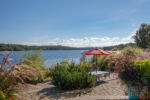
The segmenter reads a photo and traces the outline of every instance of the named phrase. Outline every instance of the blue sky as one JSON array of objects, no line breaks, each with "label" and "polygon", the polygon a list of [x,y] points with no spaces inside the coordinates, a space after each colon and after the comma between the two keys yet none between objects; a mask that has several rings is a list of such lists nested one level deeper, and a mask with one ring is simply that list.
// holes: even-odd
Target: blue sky
[{"label": "blue sky", "polygon": [[73,46],[77,47],[90,46],[107,46],[119,44],[124,43],[133,42],[132,36],[134,35],[136,30],[139,28],[141,23],[150,23],[150,15],[149,11],[150,7],[150,0],[0,0],[0,43],[14,43],[18,44],[37,45],[56,45]]}]

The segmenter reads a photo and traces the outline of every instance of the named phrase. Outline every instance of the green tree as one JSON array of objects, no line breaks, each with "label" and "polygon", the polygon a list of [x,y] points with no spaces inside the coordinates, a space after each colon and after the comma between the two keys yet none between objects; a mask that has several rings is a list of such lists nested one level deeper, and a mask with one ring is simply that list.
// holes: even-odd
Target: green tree
[{"label": "green tree", "polygon": [[150,48],[150,24],[141,24],[141,28],[140,26],[139,30],[136,31],[136,35],[134,37],[135,43],[136,41],[137,46],[144,48]]}]

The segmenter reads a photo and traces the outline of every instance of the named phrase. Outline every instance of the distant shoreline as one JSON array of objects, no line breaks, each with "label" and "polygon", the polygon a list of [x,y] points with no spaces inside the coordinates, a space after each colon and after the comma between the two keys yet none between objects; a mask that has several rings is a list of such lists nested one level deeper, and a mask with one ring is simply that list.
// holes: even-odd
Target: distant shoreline
[{"label": "distant shoreline", "polygon": [[[39,50],[0,50],[0,52],[5,51],[41,51]],[[73,50],[71,51],[76,50],[90,50],[88,49],[71,49],[68,51]],[[43,51],[62,51],[59,49],[60,50],[56,49],[58,50],[40,50]],[[61,49],[66,51],[68,50],[66,49]]]},{"label": "distant shoreline", "polygon": [[[8,44],[0,43],[0,51],[7,51],[5,50],[10,51],[21,51],[36,50],[87,50],[95,48],[95,47],[73,47],[58,45],[54,45],[56,46],[52,45],[38,46],[32,46],[17,44]],[[129,43],[127,44],[123,44],[112,46],[102,47],[98,47],[96,48],[100,48],[106,50],[121,49],[122,49],[128,46],[135,47],[135,44],[133,43]]]}]

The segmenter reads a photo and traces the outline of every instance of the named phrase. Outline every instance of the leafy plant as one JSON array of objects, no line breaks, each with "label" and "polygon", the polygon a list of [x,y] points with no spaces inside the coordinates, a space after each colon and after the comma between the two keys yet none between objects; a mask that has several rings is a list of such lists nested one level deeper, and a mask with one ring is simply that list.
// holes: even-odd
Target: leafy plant
[{"label": "leafy plant", "polygon": [[80,67],[79,65],[75,65],[74,63],[71,64],[67,66],[69,67],[66,67],[60,64],[56,64],[58,65],[56,66],[53,73],[51,74],[54,85],[55,85],[63,89],[69,90],[72,89],[80,89],[89,87],[93,87],[95,84],[95,77],[89,73],[85,70]]},{"label": "leafy plant", "polygon": [[150,60],[137,60],[135,63],[136,67],[138,70],[141,76],[142,76],[148,79],[150,83]]}]

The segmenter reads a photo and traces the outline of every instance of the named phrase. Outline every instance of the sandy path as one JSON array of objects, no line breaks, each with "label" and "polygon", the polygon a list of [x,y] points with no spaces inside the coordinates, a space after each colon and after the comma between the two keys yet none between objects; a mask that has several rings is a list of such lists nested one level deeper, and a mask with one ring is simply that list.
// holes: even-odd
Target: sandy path
[{"label": "sandy path", "polygon": [[42,83],[40,83],[36,85],[28,85],[28,87],[24,89],[19,89],[17,93],[15,93],[16,97],[17,97],[21,100],[59,100],[57,99],[62,100],[102,100],[111,99],[109,100],[124,99],[122,100],[128,99],[128,96],[125,95],[124,89],[120,83],[119,79],[113,75],[110,76],[112,77],[102,80],[106,80],[98,83],[97,84],[94,88],[90,89],[81,90],[67,91],[61,90],[53,85],[51,82],[51,80],[46,80]]}]

